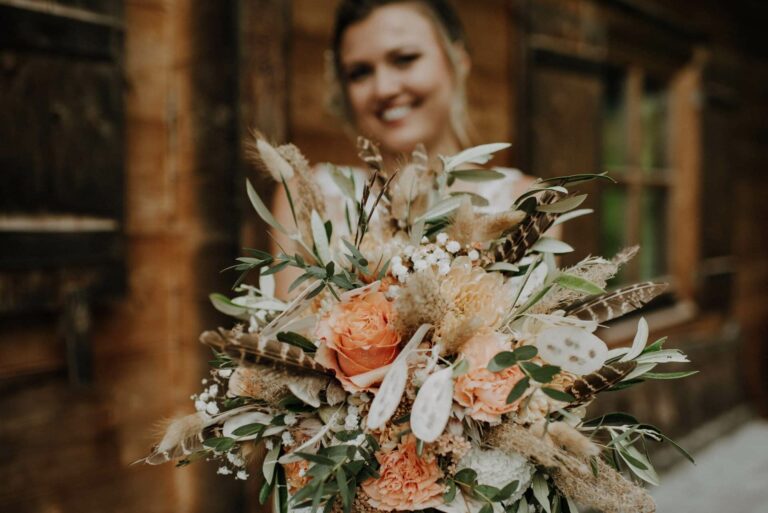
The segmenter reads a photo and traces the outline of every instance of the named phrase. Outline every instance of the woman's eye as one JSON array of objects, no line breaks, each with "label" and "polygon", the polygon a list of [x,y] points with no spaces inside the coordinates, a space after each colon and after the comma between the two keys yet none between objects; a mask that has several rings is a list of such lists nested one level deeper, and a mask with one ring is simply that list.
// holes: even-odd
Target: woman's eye
[{"label": "woman's eye", "polygon": [[372,68],[369,66],[359,65],[361,66],[355,66],[347,70],[346,76],[347,82],[354,82],[359,81],[366,77],[372,73]]},{"label": "woman's eye", "polygon": [[402,54],[395,57],[394,60],[395,65],[402,67],[406,67],[415,61],[420,58],[421,55],[417,53],[410,53],[408,54]]}]

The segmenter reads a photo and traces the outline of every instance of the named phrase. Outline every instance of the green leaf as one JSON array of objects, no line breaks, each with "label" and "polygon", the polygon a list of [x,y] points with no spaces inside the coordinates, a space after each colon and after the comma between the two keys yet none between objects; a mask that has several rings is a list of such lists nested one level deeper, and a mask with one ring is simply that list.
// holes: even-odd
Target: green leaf
[{"label": "green leaf", "polygon": [[238,318],[248,313],[247,309],[234,303],[228,298],[222,294],[216,293],[209,294],[209,299],[216,310],[227,315]]},{"label": "green leaf", "polygon": [[588,195],[585,194],[568,197],[554,203],[540,205],[536,208],[539,212],[552,213],[564,213],[574,209],[582,204]]},{"label": "green leaf", "polygon": [[492,181],[505,178],[505,174],[496,170],[488,169],[467,169],[463,170],[454,170],[449,173],[456,179],[471,182],[479,182]]},{"label": "green leaf", "polygon": [[608,176],[606,172],[596,174],[591,173],[587,174],[577,174],[543,179],[539,179],[538,183],[548,183],[553,182],[562,185],[580,183],[597,179],[601,179],[609,181],[613,183],[618,183],[614,179]]},{"label": "green leaf", "polygon": [[699,373],[699,370],[691,370],[693,371],[670,372],[663,373],[647,372],[642,375],[643,378],[647,379],[666,380],[679,379],[687,377]]},{"label": "green leaf", "polygon": [[259,504],[264,505],[268,499],[272,491],[273,487],[273,483],[269,481],[263,481],[259,494],[259,499],[258,497]]},{"label": "green leaf", "polygon": [[512,272],[516,273],[519,272],[519,267],[515,265],[508,262],[497,262],[492,264],[485,268],[486,271],[508,272]]},{"label": "green leaf", "polygon": [[452,212],[459,207],[462,201],[462,197],[449,197],[438,202],[430,207],[427,212],[426,212],[416,219],[414,223],[418,223],[421,221],[427,221],[444,216]]},{"label": "green leaf", "polygon": [[465,468],[460,470],[455,474],[454,479],[455,481],[460,483],[469,485],[474,484],[477,478],[477,472],[470,468]]},{"label": "green leaf", "polygon": [[634,379],[623,381],[605,390],[608,392],[620,391],[631,387],[637,384],[641,383],[645,381],[644,379],[639,379]]},{"label": "green leaf", "polygon": [[549,495],[549,486],[545,478],[541,474],[537,473],[533,479],[531,487],[535,498],[547,513],[551,513],[550,502],[548,497]]},{"label": "green leaf", "polygon": [[519,480],[514,480],[509,483],[503,487],[494,499],[497,501],[504,501],[508,500],[515,491],[517,491],[519,484]]},{"label": "green leaf", "polygon": [[488,503],[485,503],[481,508],[478,513],[493,513],[493,508],[492,504]]},{"label": "green leaf", "polygon": [[512,146],[508,143],[489,143],[465,149],[456,155],[449,157],[443,158],[444,169],[446,172],[451,171],[466,163],[484,164],[490,160],[492,154]]},{"label": "green leaf", "polygon": [[506,400],[506,404],[511,404],[518,400],[528,388],[530,381],[530,379],[527,375],[517,382],[510,392]]},{"label": "green leaf", "polygon": [[660,436],[666,441],[670,443],[675,449],[689,461],[693,464],[695,464],[694,458],[685,449],[672,439],[668,437],[659,431],[658,434]]},{"label": "green leaf", "polygon": [[559,225],[576,218],[593,213],[594,211],[593,209],[585,208],[583,209],[577,209],[561,215],[553,222],[551,226],[555,226]]},{"label": "green leaf", "polygon": [[232,434],[239,437],[244,437],[253,435],[261,433],[266,427],[266,425],[258,423],[250,423],[242,426],[234,430]]},{"label": "green leaf", "polygon": [[538,352],[537,347],[530,345],[525,345],[519,347],[513,351],[516,360],[521,361],[526,361],[532,359],[537,356]]},{"label": "green leaf", "polygon": [[278,341],[290,344],[298,347],[308,353],[312,353],[316,352],[317,348],[311,341],[299,334],[294,332],[279,332],[276,337]]},{"label": "green leaf", "polygon": [[281,262],[280,262],[275,265],[263,270],[261,274],[262,276],[264,275],[268,275],[273,274],[279,272],[285,268],[291,262],[287,261],[283,261]]},{"label": "green leaf", "polygon": [[548,253],[559,254],[568,253],[574,251],[573,247],[562,241],[547,237],[541,237],[531,248],[532,251],[536,251],[540,253]]},{"label": "green leaf", "polygon": [[499,372],[518,363],[514,353],[510,351],[504,351],[495,355],[491,360],[487,366],[487,369],[492,372]]},{"label": "green leaf", "polygon": [[565,498],[568,506],[569,512],[570,513],[580,513],[576,504],[571,498],[566,496]]},{"label": "green leaf", "polygon": [[288,234],[287,230],[274,218],[270,211],[263,202],[249,180],[246,178],[246,184],[247,194],[254,208],[259,216],[268,224],[279,231],[285,234]]},{"label": "green leaf", "polygon": [[457,487],[455,481],[449,480],[447,484],[446,490],[443,496],[444,503],[449,504],[453,502],[456,496],[457,491]]},{"label": "green leaf", "polygon": [[476,207],[487,207],[490,203],[487,199],[482,196],[478,194],[466,191],[462,191],[460,192],[453,192],[449,193],[449,196],[454,197],[460,197],[464,196],[469,198],[472,205]]},{"label": "green leaf", "polygon": [[335,476],[345,513],[349,513],[351,509],[353,497],[348,487],[347,477],[344,471],[340,466],[336,470]]},{"label": "green leaf", "polygon": [[262,472],[266,482],[272,482],[274,477],[281,446],[279,443],[275,443],[272,448],[265,457],[262,468]]},{"label": "green leaf", "polygon": [[453,372],[452,377],[455,378],[467,373],[469,370],[469,361],[465,358],[461,359],[461,360],[454,364]]},{"label": "green leaf", "polygon": [[329,466],[334,466],[335,463],[332,459],[315,454],[309,453],[300,452],[296,452],[295,455],[300,457],[308,461],[322,465]]},{"label": "green leaf", "polygon": [[549,365],[540,366],[531,362],[521,362],[520,366],[531,378],[540,383],[548,383],[561,371],[560,367]]},{"label": "green leaf", "polygon": [[472,490],[478,495],[481,500],[494,501],[496,497],[500,492],[499,488],[492,486],[479,484]]},{"label": "green leaf", "polygon": [[595,427],[600,425],[613,426],[633,425],[638,423],[637,419],[631,415],[621,412],[613,412],[585,421],[582,425],[585,427]]},{"label": "green leaf", "polygon": [[313,210],[310,219],[312,234],[316,250],[321,263],[325,265],[331,261],[331,256],[329,243],[323,223],[318,214],[317,211]]},{"label": "green leaf", "polygon": [[596,284],[584,278],[574,275],[566,273],[561,273],[555,278],[554,282],[563,287],[574,291],[592,295],[602,294],[606,291]]},{"label": "green leaf", "polygon": [[645,347],[641,354],[644,354],[659,351],[663,349],[663,344],[667,341],[667,337],[662,337],[651,344]]},{"label": "green leaf", "polygon": [[204,441],[203,445],[212,449],[217,452],[226,452],[234,446],[235,442],[234,438],[226,437],[217,437],[215,438],[210,438]]},{"label": "green leaf", "polygon": [[342,191],[344,195],[353,200],[356,200],[355,186],[351,176],[352,170],[348,168],[349,174],[345,174],[339,167],[331,165],[330,170],[331,177],[338,188]]},{"label": "green leaf", "polygon": [[546,387],[542,387],[541,390],[548,396],[558,401],[566,402],[567,403],[571,403],[575,401],[575,397],[563,391]]}]

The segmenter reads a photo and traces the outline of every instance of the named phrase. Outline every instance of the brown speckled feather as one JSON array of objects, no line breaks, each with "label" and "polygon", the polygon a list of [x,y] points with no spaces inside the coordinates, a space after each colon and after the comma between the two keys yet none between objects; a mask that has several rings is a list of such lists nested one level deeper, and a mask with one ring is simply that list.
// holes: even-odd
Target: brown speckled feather
[{"label": "brown speckled feather", "polygon": [[625,362],[616,362],[604,365],[602,368],[590,374],[585,375],[575,380],[565,391],[576,398],[575,403],[583,403],[588,401],[600,392],[609,388],[621,381],[627,375],[634,370],[637,364],[634,360]]},{"label": "brown speckled feather", "polygon": [[566,315],[577,317],[584,320],[591,320],[601,323],[620,317],[641,307],[663,292],[669,285],[662,283],[645,282],[630,286],[586,300],[586,301],[567,310]]}]

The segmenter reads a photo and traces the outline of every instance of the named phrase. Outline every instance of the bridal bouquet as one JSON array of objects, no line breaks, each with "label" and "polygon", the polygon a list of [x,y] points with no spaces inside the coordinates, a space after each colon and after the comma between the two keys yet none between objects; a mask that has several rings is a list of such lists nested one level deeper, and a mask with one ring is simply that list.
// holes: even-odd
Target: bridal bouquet
[{"label": "bridal bouquet", "polygon": [[[275,513],[291,510],[350,512],[437,510],[448,512],[577,512],[577,504],[608,512],[654,512],[653,501],[637,482],[658,483],[658,477],[645,453],[646,442],[669,440],[656,428],[621,412],[586,419],[586,407],[600,392],[620,389],[650,379],[670,379],[691,374],[652,372],[657,364],[688,361],[681,351],[663,348],[664,338],[648,344],[648,324],[640,317],[632,347],[610,349],[594,332],[601,324],[638,309],[665,289],[665,284],[643,283],[606,292],[606,284],[637,251],[631,247],[610,259],[590,257],[569,268],[559,269],[555,255],[573,250],[564,242],[544,236],[551,227],[592,211],[578,208],[586,197],[571,190],[585,180],[608,179],[605,175],[577,175],[538,181],[505,212],[487,213],[483,197],[448,190],[455,180],[496,180],[503,174],[480,167],[507,144],[485,144],[442,159],[440,169],[431,169],[422,147],[395,173],[387,170],[375,145],[361,139],[359,153],[371,172],[363,183],[352,170],[333,169],[331,175],[346,199],[327,205],[304,157],[293,145],[274,147],[258,138],[253,148],[258,165],[283,184],[294,221],[290,228],[276,220],[248,182],[246,191],[257,212],[269,225],[293,239],[299,251],[275,256],[256,250],[238,260],[237,297],[211,296],[214,307],[238,320],[233,329],[204,332],[200,340],[214,349],[211,377],[203,380],[204,390],[193,397],[197,413],[173,421],[145,461],[151,465],[177,459],[179,466],[200,459],[219,460],[218,473],[248,479],[248,458],[264,445],[262,502],[273,496]],[[290,303],[274,297],[274,275],[288,268],[299,269]],[[343,208],[344,222],[333,224],[326,213],[331,206]],[[259,275],[258,287],[242,284],[251,271]]]}]

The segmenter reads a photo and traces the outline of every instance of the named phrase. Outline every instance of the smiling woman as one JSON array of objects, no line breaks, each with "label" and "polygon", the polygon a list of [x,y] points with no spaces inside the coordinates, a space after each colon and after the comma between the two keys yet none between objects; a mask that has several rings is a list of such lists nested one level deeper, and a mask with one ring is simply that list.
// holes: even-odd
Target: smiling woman
[{"label": "smiling woman", "polygon": [[[450,3],[445,0],[342,0],[337,7],[331,43],[331,71],[333,76],[331,106],[352,133],[366,137],[379,146],[385,167],[399,170],[404,159],[423,145],[432,168],[440,167],[439,156],[453,155],[473,144],[472,129],[467,113],[466,84],[471,65],[462,24]],[[494,211],[507,210],[517,196],[526,190],[533,179],[513,169],[498,169],[498,180],[483,182],[455,182],[450,192],[468,192],[488,199],[487,209]],[[326,202],[326,217],[334,221],[334,233],[344,233],[346,199],[333,183],[331,166],[315,166],[315,178],[325,197],[339,200]],[[286,226],[293,226],[289,202],[280,186],[274,198],[273,210],[277,219]],[[293,242],[278,233],[273,233],[273,252],[293,251]],[[285,292],[291,273],[282,273],[277,285],[278,295]],[[366,181],[368,175],[361,169],[352,169],[358,186]],[[502,139],[508,134],[496,134]]]}]

